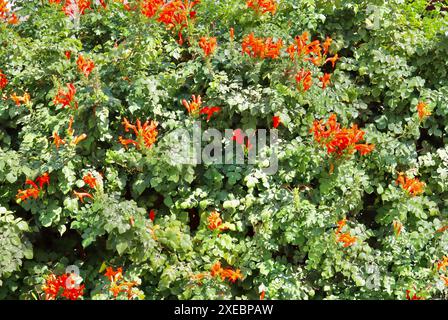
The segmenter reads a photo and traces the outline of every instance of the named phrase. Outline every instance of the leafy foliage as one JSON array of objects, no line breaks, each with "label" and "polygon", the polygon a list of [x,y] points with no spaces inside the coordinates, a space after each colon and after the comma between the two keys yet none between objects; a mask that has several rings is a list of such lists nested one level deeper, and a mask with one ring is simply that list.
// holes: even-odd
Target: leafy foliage
[{"label": "leafy foliage", "polygon": [[[64,1],[17,1],[0,23],[0,298],[45,299],[43,287],[51,273],[63,274],[68,266],[78,266],[84,285],[84,299],[144,298],[149,299],[258,299],[261,293],[266,299],[405,299],[413,296],[428,299],[446,299],[448,292],[446,268],[439,265],[448,254],[448,148],[447,16],[441,3],[428,8],[429,0],[378,0],[361,1],[281,0],[260,7],[257,1],[227,0],[186,1],[191,5],[181,23],[167,29],[170,22],[159,15],[164,6],[154,1],[92,1],[83,14],[64,13]],[[200,120],[204,129],[271,129],[274,116],[279,117],[278,173],[266,175],[263,160],[252,164],[173,164],[168,160],[175,147],[168,134],[177,129],[193,132],[193,120]],[[348,147],[338,155],[330,152],[309,133],[317,119],[327,121],[334,113],[342,128],[352,128],[352,123],[365,133],[362,143],[375,145],[374,151],[358,154]],[[333,39],[324,58],[334,59],[315,64],[305,59],[292,59],[285,49],[307,33],[310,41]],[[107,266],[122,267],[132,295],[112,294],[106,288],[117,282],[101,274]],[[192,95],[201,95],[204,105],[220,107],[208,120],[203,114],[189,114],[181,102],[191,100]],[[48,172],[49,185],[35,187],[36,195],[23,201],[17,198],[17,192],[34,188],[28,180],[36,181]],[[129,133],[124,117],[132,124],[153,119],[157,132],[151,127],[145,134]],[[243,275],[233,281],[210,275],[216,263]],[[414,194],[395,181],[401,176],[422,181],[422,192]],[[224,228],[209,228],[210,213],[218,212]],[[305,88],[304,70],[312,75],[310,88]],[[425,116],[418,115],[418,103],[425,103]],[[252,48],[244,53],[241,43],[250,40]],[[322,85],[325,75],[330,78],[325,90]],[[252,55],[259,38],[263,45]],[[310,58],[323,49],[313,48]],[[11,21],[13,11],[19,21]]]}]

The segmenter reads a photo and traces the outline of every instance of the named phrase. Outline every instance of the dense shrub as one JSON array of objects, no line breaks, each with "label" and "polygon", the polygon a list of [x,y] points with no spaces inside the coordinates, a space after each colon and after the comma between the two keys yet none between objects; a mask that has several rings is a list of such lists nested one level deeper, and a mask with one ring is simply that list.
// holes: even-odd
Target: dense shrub
[{"label": "dense shrub", "polygon": [[[115,0],[70,0],[12,1],[0,0],[0,265],[0,297],[18,299],[260,299],[445,299],[448,291],[448,149],[447,145],[448,119],[448,22],[443,1],[413,0],[326,1],[316,0],[205,0],[197,1]],[[193,132],[196,120],[205,129],[278,129],[279,143],[266,149],[278,155],[278,172],[266,174],[264,159],[251,164],[173,164],[169,156],[176,147],[169,134],[177,129]],[[236,134],[226,141],[248,152],[251,146]]]}]

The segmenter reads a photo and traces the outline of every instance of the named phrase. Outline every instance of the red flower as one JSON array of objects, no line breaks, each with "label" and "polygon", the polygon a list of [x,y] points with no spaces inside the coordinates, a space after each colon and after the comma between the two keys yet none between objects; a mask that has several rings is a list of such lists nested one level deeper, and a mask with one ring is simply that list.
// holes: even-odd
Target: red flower
[{"label": "red flower", "polygon": [[427,117],[431,115],[431,112],[428,107],[427,103],[423,102],[419,102],[417,105],[418,116],[420,120],[422,120]]},{"label": "red flower", "polygon": [[89,172],[88,174],[83,177],[83,181],[91,188],[95,188],[97,182],[95,177]]},{"label": "red flower", "polygon": [[281,121],[280,117],[278,116],[273,116],[272,119],[273,123],[273,127],[276,128],[280,125]]},{"label": "red flower", "polygon": [[92,195],[89,193],[84,192],[80,192],[74,191],[74,195],[78,197],[78,199],[82,202],[80,203],[84,203],[84,199],[85,197],[89,198],[93,200],[94,199],[93,195]]},{"label": "red flower", "polygon": [[151,209],[149,215],[149,219],[154,222],[155,218],[155,210],[153,209]]},{"label": "red flower", "polygon": [[[62,104],[62,108],[64,108],[68,106],[71,107],[71,103],[73,102],[75,94],[76,94],[76,89],[72,83],[68,83],[70,84],[66,84],[67,90],[68,91],[65,91],[61,88],[59,88],[57,93],[53,101],[54,105]],[[77,103],[75,103],[75,108],[77,108]]]},{"label": "red flower", "polygon": [[210,120],[214,113],[219,113],[221,110],[221,108],[216,106],[214,107],[204,107],[200,110],[199,114],[207,114],[207,123]]},{"label": "red flower", "polygon": [[65,140],[61,139],[61,137],[57,134],[59,133],[55,132],[53,134],[53,139],[54,139],[53,143],[54,143],[57,149],[59,149],[60,145],[65,145]]},{"label": "red flower", "polygon": [[38,185],[39,185],[39,190],[40,188],[41,190],[46,183],[48,187],[49,185],[50,180],[48,172],[40,176],[35,180]]},{"label": "red flower", "polygon": [[358,129],[357,125],[354,125],[350,128],[342,128],[336,119],[336,115],[332,114],[324,125],[321,120],[319,121],[314,121],[313,126],[310,132],[313,132],[315,141],[327,148],[328,155],[334,153],[340,156],[344,154],[352,154],[357,151],[359,151],[361,155],[366,155],[374,150],[374,144],[356,144],[360,141],[364,139],[364,131]]},{"label": "red flower", "polygon": [[188,25],[188,19],[193,19],[197,13],[193,9],[194,6],[201,2],[198,0],[191,1],[185,0],[175,0],[170,2],[169,2],[162,7],[158,20],[160,22],[167,25],[168,29],[173,29],[178,28],[178,32]]},{"label": "red flower", "polygon": [[232,27],[229,32],[230,32],[230,40],[233,41],[234,39],[234,28]]},{"label": "red flower", "polygon": [[409,178],[406,176],[400,174],[395,183],[401,185],[402,189],[406,190],[411,196],[416,196],[422,194],[424,191],[425,183],[420,181],[416,178]]},{"label": "red flower", "polygon": [[356,146],[355,144],[355,149],[360,152],[361,156],[362,156],[366,155],[370,153],[375,149],[375,145],[371,144],[357,144]]},{"label": "red flower", "polygon": [[416,295],[416,294],[415,292],[411,298],[410,294],[410,290],[406,290],[406,299],[409,300],[424,300],[423,298]]},{"label": "red flower", "polygon": [[140,119],[137,118],[136,125],[132,125],[125,117],[122,123],[124,125],[126,133],[130,131],[128,130],[132,130],[136,136],[136,140],[128,139],[123,139],[120,135],[119,139],[120,143],[126,147],[131,143],[139,149],[143,147],[150,149],[155,142],[157,138],[158,133],[157,126],[157,122],[147,120],[142,126]]},{"label": "red flower", "polygon": [[222,225],[223,222],[218,211],[212,211],[207,219],[208,221],[208,228],[213,231],[214,230],[216,230],[223,231],[228,229],[228,227]]},{"label": "red flower", "polygon": [[322,85],[322,89],[324,90],[330,82],[331,74],[329,74],[325,73],[323,77],[319,77],[320,82],[321,80]]},{"label": "red flower", "polygon": [[141,13],[147,17],[150,18],[154,16],[164,3],[164,0],[143,0],[141,4]]},{"label": "red flower", "polygon": [[329,52],[329,48],[332,42],[332,38],[329,37],[328,36],[322,46],[324,51],[323,54],[325,55]]},{"label": "red flower", "polygon": [[58,296],[62,288],[61,296],[66,298],[70,300],[77,300],[83,296],[85,285],[79,285],[79,282],[83,280],[80,276],[73,274],[65,274],[58,276],[51,274],[46,278],[45,284],[42,286],[42,290],[46,293],[45,300],[55,300]]},{"label": "red flower", "polygon": [[247,0],[246,5],[247,3],[247,7],[251,8],[257,12],[265,13],[269,12],[273,14],[275,14],[277,7],[276,1],[274,0]]},{"label": "red flower", "polygon": [[6,76],[0,68],[0,90],[3,90],[6,86],[8,84],[8,80]]},{"label": "red flower", "polygon": [[122,268],[120,267],[116,269],[118,270],[115,270],[111,267],[107,267],[104,276],[106,276],[110,281],[114,281],[114,282],[119,280],[122,279],[122,273],[123,275]]},{"label": "red flower", "polygon": [[95,65],[94,64],[93,60],[89,59],[83,59],[85,58],[81,55],[79,55],[77,60],[76,62],[79,70],[87,77],[88,77],[94,68]]},{"label": "red flower", "polygon": [[29,104],[30,102],[30,95],[27,93],[26,93],[22,96],[17,96],[15,92],[11,95],[11,99],[15,102],[16,106],[20,106],[22,104]]},{"label": "red flower", "polygon": [[338,54],[336,54],[331,58],[327,58],[325,62],[325,63],[330,62],[331,62],[333,68],[334,68],[336,63],[339,59],[339,58]]},{"label": "red flower", "polygon": [[71,51],[65,51],[65,53],[64,53],[67,59],[70,59],[71,57]]},{"label": "red flower", "polygon": [[304,92],[308,91],[311,87],[313,83],[312,80],[312,78],[311,71],[302,69],[302,70],[297,73],[295,77],[297,84],[301,87]]},{"label": "red flower", "polygon": [[6,19],[10,10],[8,6],[8,1],[4,0],[0,0],[0,18],[2,19]]},{"label": "red flower", "polygon": [[85,14],[85,11],[92,8],[90,6],[91,4],[89,0],[66,0],[64,5],[62,9],[66,15],[71,16],[73,17],[76,12],[78,11],[81,15]]},{"label": "red flower", "polygon": [[214,53],[217,47],[217,42],[216,37],[211,37],[207,38],[205,37],[201,37],[199,43],[199,45],[203,51],[205,56],[207,57]]},{"label": "red flower", "polygon": [[40,193],[43,189],[44,184],[50,185],[49,184],[49,175],[48,173],[44,173],[44,174],[38,177],[34,181],[30,179],[26,179],[25,184],[30,186],[32,187],[24,190],[19,189],[16,198],[20,199],[21,201],[25,201],[29,199],[27,198],[32,198],[36,199],[39,197]]},{"label": "red flower", "polygon": [[220,262],[218,261],[213,265],[211,269],[210,274],[212,277],[221,277],[222,280],[228,279],[229,281],[233,283],[237,281],[238,279],[242,279],[243,277],[239,269],[235,270],[228,268],[223,269]]},{"label": "red flower", "polygon": [[42,287],[42,289],[45,293],[46,294],[45,299],[48,300],[55,300],[60,290],[61,286],[61,284],[60,279],[53,274],[50,274],[46,279],[45,283]]},{"label": "red flower", "polygon": [[283,44],[282,40],[280,39],[276,42],[273,41],[272,38],[256,38],[253,32],[243,39],[242,46],[242,51],[247,54],[253,57],[257,57],[262,59],[266,58],[270,58],[275,59],[279,57],[281,48],[282,48]]},{"label": "red flower", "polygon": [[182,103],[186,109],[187,109],[188,113],[193,114],[193,115],[198,113],[199,112],[201,108],[202,102],[201,96],[199,94],[197,97],[194,95],[192,95],[192,101],[190,102],[186,102],[188,101],[184,99],[183,98]]}]

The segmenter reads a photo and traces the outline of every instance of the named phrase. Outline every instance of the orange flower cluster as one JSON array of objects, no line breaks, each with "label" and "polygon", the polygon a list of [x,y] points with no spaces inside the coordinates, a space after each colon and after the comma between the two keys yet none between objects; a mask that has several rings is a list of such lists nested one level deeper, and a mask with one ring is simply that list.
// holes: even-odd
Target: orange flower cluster
[{"label": "orange flower cluster", "polygon": [[448,256],[444,256],[443,259],[437,262],[437,270],[440,271],[441,269],[445,271],[447,270],[448,264]]},{"label": "orange flower cluster", "polygon": [[67,16],[74,16],[75,13],[78,12],[82,15],[86,13],[84,12],[89,9],[89,10],[93,9],[91,7],[91,2],[88,0],[65,0],[65,2],[62,8],[62,9]]},{"label": "orange flower cluster", "polygon": [[352,245],[356,242],[357,238],[353,236],[351,236],[349,232],[343,233],[341,232],[343,227],[346,225],[346,219],[344,218],[345,219],[341,220],[337,223],[338,225],[338,227],[335,233],[336,233],[337,238],[337,242],[342,243],[344,248],[348,247]]},{"label": "orange flower cluster", "polygon": [[192,100],[193,101],[189,102],[185,99],[182,100],[182,103],[187,110],[189,114],[198,114],[199,110],[200,111],[202,104],[202,99],[200,95],[197,96],[197,97],[194,95],[192,95]]},{"label": "orange flower cluster", "polygon": [[88,174],[83,177],[83,181],[92,189],[96,187],[97,183],[97,181],[95,177],[89,172]]},{"label": "orange flower cluster", "polygon": [[424,300],[424,298],[419,296],[418,297],[416,293],[414,293],[411,297],[410,292],[410,290],[406,290],[406,299],[409,300]]},{"label": "orange flower cluster", "polygon": [[178,28],[182,29],[188,25],[188,18],[192,19],[196,16],[196,12],[192,9],[201,2],[198,0],[191,1],[187,0],[175,0],[171,1],[164,5],[159,16],[158,21],[166,25],[169,29]]},{"label": "orange flower cluster", "polygon": [[14,14],[16,13],[11,13],[10,5],[7,0],[0,0],[0,19],[5,21],[9,24],[16,24],[19,22],[18,17]]},{"label": "orange flower cluster", "polygon": [[132,289],[138,284],[134,280],[133,282],[125,281],[124,282],[122,268],[120,267],[115,270],[111,267],[107,267],[105,274],[104,274],[110,282],[109,290],[116,299],[121,292],[126,293],[129,300],[133,299],[137,296],[136,292]]},{"label": "orange flower cluster", "polygon": [[11,95],[11,99],[15,102],[16,106],[21,106],[22,104],[26,104],[26,105],[30,103],[30,97],[29,93],[26,93],[22,96],[17,96],[15,92]]},{"label": "orange flower cluster", "polygon": [[[309,43],[309,35],[306,31],[303,34],[295,37],[295,43],[288,46],[286,51],[289,55],[291,60],[296,61],[296,59],[301,59],[304,61],[308,61],[317,66],[321,66],[326,63],[331,62],[333,69],[339,57],[337,54],[331,58],[326,59],[332,40],[328,36],[323,44],[318,39]],[[305,92],[311,88],[312,84],[312,76],[310,71],[302,69],[296,75],[296,81],[298,85],[298,89]],[[318,77],[322,85],[321,88],[324,90],[330,82],[331,75],[326,73],[322,77]]]},{"label": "orange flower cluster", "polygon": [[302,69],[297,73],[295,77],[297,85],[298,85],[298,89],[303,91],[305,92],[309,90],[313,84],[311,71]]},{"label": "orange flower cluster", "polygon": [[45,298],[47,300],[56,300],[59,295],[67,299],[72,300],[77,300],[83,296],[85,285],[81,285],[78,283],[82,282],[82,278],[78,275],[74,274],[65,274],[58,276],[51,274],[46,278],[46,283],[42,286],[42,290],[46,293]]},{"label": "orange flower cluster", "polygon": [[[72,127],[73,125],[73,116],[71,116],[69,121],[69,125],[67,131],[68,134],[71,139],[71,145],[75,146],[80,142],[86,139],[87,135],[84,133],[78,136],[74,136],[74,131]],[[59,149],[61,145],[65,145],[66,141],[60,137],[58,133],[57,132],[53,132],[52,139],[53,137],[53,143],[56,147],[56,149]]]},{"label": "orange flower cluster", "polygon": [[425,183],[420,181],[416,178],[408,178],[408,177],[401,174],[397,177],[396,183],[397,185],[401,185],[402,189],[406,190],[411,196],[416,196],[422,194],[424,191]]},{"label": "orange flower cluster", "polygon": [[0,90],[3,90],[6,86],[8,84],[8,80],[6,75],[5,75],[1,69],[0,70]]},{"label": "orange flower cluster", "polygon": [[213,231],[214,230],[216,230],[223,231],[228,229],[228,227],[224,225],[223,224],[222,226],[223,222],[220,216],[220,213],[216,211],[212,211],[208,217],[207,219],[208,221],[208,228]]},{"label": "orange flower cluster", "polygon": [[25,185],[29,185],[32,187],[24,190],[19,189],[16,198],[22,200],[20,201],[25,201],[29,199],[27,198],[32,198],[37,199],[39,196],[41,191],[43,191],[43,188],[45,184],[48,186],[50,181],[48,173],[44,173],[44,174],[38,177],[34,181],[30,179],[26,179]]},{"label": "orange flower cluster", "polygon": [[362,156],[367,154],[373,151],[375,146],[372,144],[358,144],[359,141],[364,140],[364,136],[365,132],[361,130],[354,124],[349,128],[342,128],[338,122],[335,114],[331,114],[326,123],[323,123],[322,120],[315,120],[312,128],[310,132],[314,133],[314,137],[315,141],[322,145],[324,145],[327,149],[328,154],[336,153],[339,157],[345,153],[352,154],[358,150]]},{"label": "orange flower cluster", "polygon": [[66,91],[61,88],[59,88],[57,93],[53,101],[54,105],[62,104],[62,108],[69,107],[74,107],[76,110],[78,106],[77,102],[76,102],[72,105],[76,92],[76,89],[72,83],[68,83],[67,85],[66,83],[67,90],[68,91]]},{"label": "orange flower cluster", "polygon": [[95,66],[93,60],[89,59],[85,59],[82,55],[79,55],[77,60],[76,62],[79,70],[87,77],[88,77],[93,70]]},{"label": "orange flower cluster", "polygon": [[212,107],[202,107],[202,99],[200,95],[196,96],[197,95],[192,95],[192,101],[190,101],[190,102],[185,99],[182,100],[182,105],[186,108],[188,113],[193,116],[196,117],[196,116],[206,114],[207,116],[207,122],[210,120],[214,113],[219,113],[221,110],[221,108],[216,106]]},{"label": "orange flower cluster", "polygon": [[199,43],[200,48],[203,50],[205,56],[207,57],[213,54],[217,47],[217,42],[216,37],[211,37],[207,38],[205,37],[201,37]]},{"label": "orange flower cluster", "polygon": [[147,120],[142,126],[140,119],[137,118],[136,125],[132,125],[125,117],[122,123],[124,126],[126,132],[130,132],[128,131],[132,129],[136,136],[136,140],[128,139],[123,139],[122,135],[119,138],[120,143],[126,147],[130,144],[134,145],[137,149],[141,149],[142,147],[151,148],[154,143],[155,143],[158,133],[157,127],[158,123],[154,121]]},{"label": "orange flower cluster", "polygon": [[275,14],[277,8],[277,4],[275,0],[247,0],[246,5],[248,6],[247,7],[251,8],[257,12],[261,12],[263,14],[269,12],[272,14]]},{"label": "orange flower cluster", "polygon": [[424,120],[425,118],[431,115],[431,111],[430,111],[427,103],[423,102],[419,102],[417,105],[417,110],[420,121]]},{"label": "orange flower cluster", "polygon": [[150,18],[154,16],[158,11],[163,4],[165,3],[164,0],[143,0],[141,3],[141,13],[147,17]]},{"label": "orange flower cluster", "polygon": [[297,58],[312,62],[315,66],[321,66],[324,61],[324,63],[331,62],[334,68],[336,62],[339,58],[337,54],[333,57],[325,60],[324,59],[327,55],[329,51],[329,48],[332,42],[331,38],[327,37],[325,42],[323,43],[317,40],[310,42],[310,36],[308,32],[304,32],[303,34],[295,37],[295,44],[292,44],[287,47],[286,51],[294,62]]},{"label": "orange flower cluster", "polygon": [[212,267],[210,273],[211,277],[220,277],[223,282],[227,278],[230,282],[235,283],[238,279],[242,279],[243,275],[241,274],[240,269],[234,270],[231,268],[223,268],[222,269],[221,264],[218,260]]},{"label": "orange flower cluster", "polygon": [[267,58],[277,59],[280,55],[280,51],[283,45],[283,42],[280,38],[278,41],[274,42],[272,38],[256,38],[253,32],[247,36],[243,39],[242,46],[242,51],[252,57],[257,57],[262,59]]},{"label": "orange flower cluster", "polygon": [[242,280],[243,276],[238,268],[236,271],[231,268],[222,268],[221,264],[218,260],[212,267],[210,272],[205,272],[197,274],[191,276],[191,280],[196,281],[201,281],[205,278],[209,278],[220,277],[222,281],[228,279],[230,282],[235,283],[238,279]]}]

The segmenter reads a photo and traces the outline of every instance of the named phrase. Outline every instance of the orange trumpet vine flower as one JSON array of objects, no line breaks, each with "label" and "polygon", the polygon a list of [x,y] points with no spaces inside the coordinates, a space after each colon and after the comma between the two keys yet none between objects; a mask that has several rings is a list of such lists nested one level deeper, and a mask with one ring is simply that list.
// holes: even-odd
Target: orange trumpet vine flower
[{"label": "orange trumpet vine flower", "polygon": [[248,8],[250,8],[256,11],[256,12],[260,12],[263,14],[269,12],[272,14],[275,14],[277,8],[277,4],[275,0],[247,0],[246,4]]},{"label": "orange trumpet vine flower", "polygon": [[322,85],[322,89],[324,90],[330,82],[331,74],[324,73],[326,74],[323,75],[325,76],[319,77],[320,82],[321,80]]},{"label": "orange trumpet vine flower", "polygon": [[132,130],[136,136],[136,140],[128,139],[123,139],[120,135],[119,139],[120,143],[127,147],[127,145],[131,144],[135,145],[138,149],[145,147],[149,149],[155,142],[157,138],[158,132],[157,127],[158,123],[154,121],[147,120],[142,126],[140,119],[137,118],[136,125],[131,124],[125,117],[122,123],[124,126],[126,132],[129,132],[129,130]]},{"label": "orange trumpet vine flower", "polygon": [[297,73],[295,77],[297,84],[297,85],[301,86],[301,89],[305,92],[309,90],[313,84],[312,79],[311,71],[306,71],[302,69],[302,70]]},{"label": "orange trumpet vine flower", "polygon": [[431,111],[429,109],[427,103],[423,102],[419,102],[417,105],[417,110],[420,121],[424,120],[425,118],[431,115]]},{"label": "orange trumpet vine flower", "polygon": [[93,195],[92,195],[89,193],[84,192],[80,192],[74,191],[74,195],[82,202],[80,203],[84,203],[84,199],[85,197],[89,198],[93,200],[94,199]]},{"label": "orange trumpet vine flower", "polygon": [[20,106],[22,103],[25,104],[29,104],[30,102],[30,95],[27,93],[26,93],[22,96],[17,96],[15,92],[11,95],[11,99],[15,102],[16,106]]},{"label": "orange trumpet vine flower", "polygon": [[283,45],[282,39],[278,39],[275,43],[272,38],[256,38],[253,32],[243,39],[242,45],[242,49],[243,53],[247,54],[252,57],[262,58],[261,59],[268,58],[277,59],[280,55],[280,51]]},{"label": "orange trumpet vine flower", "polygon": [[95,177],[89,172],[88,174],[83,177],[83,181],[92,189],[96,187],[97,181]]},{"label": "orange trumpet vine flower", "polygon": [[333,68],[334,68],[336,63],[339,59],[339,58],[338,54],[336,54],[331,58],[327,58],[325,62],[326,63],[331,62]]},{"label": "orange trumpet vine flower", "polygon": [[65,140],[61,139],[61,138],[56,131],[55,133],[54,131],[53,136],[53,142],[58,150],[61,145],[65,145]]},{"label": "orange trumpet vine flower", "polygon": [[164,3],[165,3],[164,0],[143,0],[141,4],[141,13],[146,16],[146,17],[151,18],[156,14]]},{"label": "orange trumpet vine flower", "polygon": [[346,154],[352,154],[357,151],[359,151],[361,155],[366,155],[374,150],[374,144],[359,144],[357,143],[364,139],[365,131],[358,129],[357,125],[353,124],[350,128],[342,128],[336,119],[336,115],[332,114],[324,125],[320,119],[320,121],[315,120],[310,131],[314,134],[315,141],[327,148],[327,153],[330,154],[334,153],[339,156]]},{"label": "orange trumpet vine flower", "polygon": [[407,191],[411,196],[416,196],[422,194],[424,191],[425,183],[420,181],[416,178],[407,178],[409,177],[403,175],[399,175],[396,181],[396,185],[401,185],[402,189]]},{"label": "orange trumpet vine flower", "polygon": [[189,102],[185,99],[182,100],[182,103],[189,113],[194,115],[199,113],[200,110],[202,105],[202,100],[200,95],[197,96],[197,97],[194,95],[192,95],[192,100],[193,101]]},{"label": "orange trumpet vine flower", "polygon": [[224,231],[224,230],[228,229],[228,227],[222,225],[223,222],[220,216],[220,213],[216,211],[212,211],[214,212],[211,212],[207,220],[208,220],[208,228],[213,231],[214,230]]},{"label": "orange trumpet vine flower", "polygon": [[396,238],[397,237],[399,236],[402,230],[403,225],[400,221],[396,220],[394,221],[393,222],[393,227]]},{"label": "orange trumpet vine flower", "polygon": [[217,47],[217,42],[216,37],[211,37],[207,38],[205,37],[201,37],[199,43],[200,48],[203,50],[205,56],[207,57],[213,54]]},{"label": "orange trumpet vine flower", "polygon": [[216,107],[204,107],[200,110],[199,114],[207,114],[207,123],[210,120],[214,113],[218,113],[222,110],[220,109],[222,108],[214,106]]},{"label": "orange trumpet vine flower", "polygon": [[79,55],[77,61],[76,61],[78,68],[85,76],[86,77],[88,77],[93,70],[95,66],[93,60],[89,59],[85,59],[82,55]]},{"label": "orange trumpet vine flower", "polygon": [[272,119],[273,123],[273,127],[275,128],[279,128],[278,127],[282,122],[281,123],[281,118],[278,116],[273,116]]},{"label": "orange trumpet vine flower", "polygon": [[[59,88],[57,93],[53,101],[55,105],[62,104],[62,108],[64,108],[68,106],[71,107],[71,103],[73,102],[75,94],[76,94],[76,89],[72,83],[68,83],[70,84],[66,84],[67,90],[68,91],[65,91],[61,88]],[[77,104],[75,104],[75,108],[77,108]]]}]

